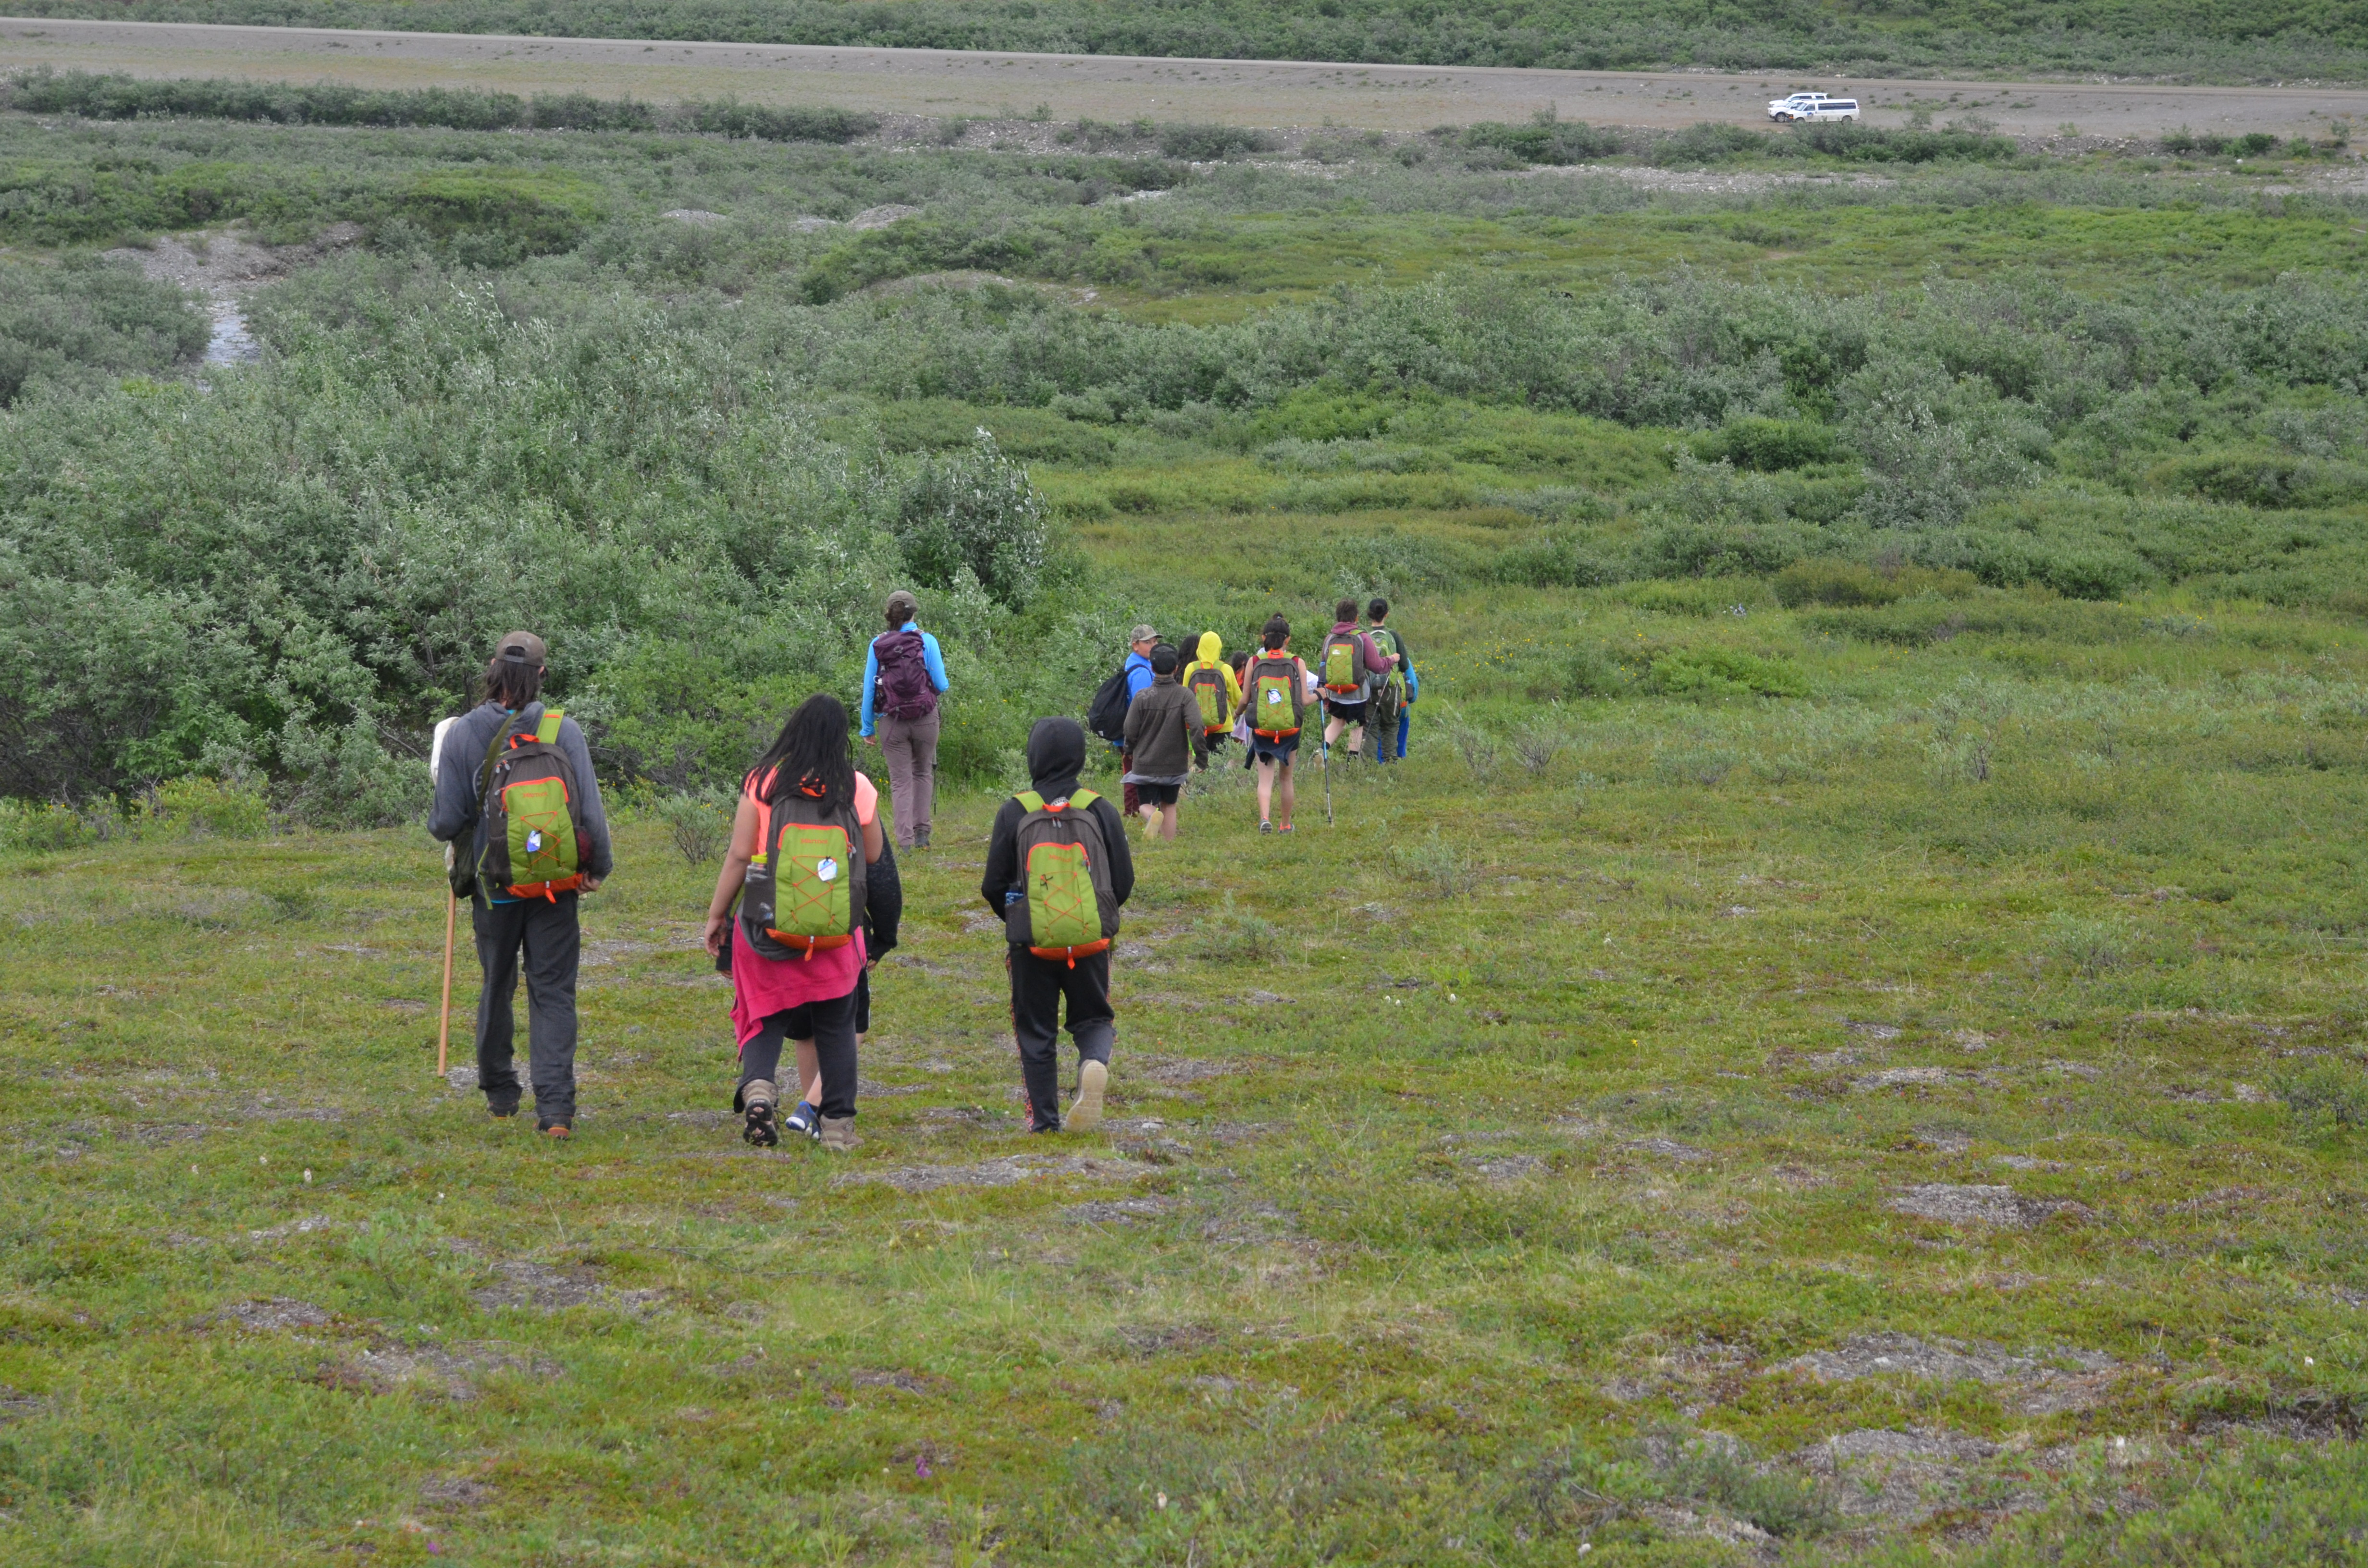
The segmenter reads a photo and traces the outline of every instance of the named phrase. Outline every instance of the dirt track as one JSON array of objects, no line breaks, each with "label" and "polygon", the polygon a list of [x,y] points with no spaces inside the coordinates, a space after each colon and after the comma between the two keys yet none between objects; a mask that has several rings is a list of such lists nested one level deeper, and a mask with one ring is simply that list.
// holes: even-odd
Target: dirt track
[{"label": "dirt track", "polygon": [[1265,126],[1337,125],[1405,131],[1483,119],[1520,119],[1550,106],[1564,119],[1668,129],[1711,119],[1764,125],[1764,100],[1803,85],[1860,95],[1873,122],[1896,122],[1919,103],[1941,119],[1974,113],[2012,134],[2152,137],[2182,125],[2227,132],[2322,133],[2334,119],[2368,123],[2368,90],[2308,87],[2284,89],[1887,80],[1831,81],[1767,74],[1638,74],[852,49],[0,18],[0,69],[44,64],[154,76],[210,75],[301,81],[331,79],[374,86],[466,85],[518,92],[575,90],[657,100],[735,96],[751,102],[825,104],[914,115],[1020,117],[1042,104],[1053,119],[1193,120]]}]

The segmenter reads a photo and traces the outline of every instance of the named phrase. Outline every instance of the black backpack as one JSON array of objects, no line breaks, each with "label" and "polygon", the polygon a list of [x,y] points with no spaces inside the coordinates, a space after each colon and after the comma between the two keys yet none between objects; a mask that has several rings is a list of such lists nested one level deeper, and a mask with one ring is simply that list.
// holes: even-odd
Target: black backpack
[{"label": "black backpack", "polygon": [[1087,727],[1090,733],[1115,745],[1124,745],[1124,726],[1129,706],[1127,665],[1122,663],[1120,668],[1098,688],[1088,708]]}]

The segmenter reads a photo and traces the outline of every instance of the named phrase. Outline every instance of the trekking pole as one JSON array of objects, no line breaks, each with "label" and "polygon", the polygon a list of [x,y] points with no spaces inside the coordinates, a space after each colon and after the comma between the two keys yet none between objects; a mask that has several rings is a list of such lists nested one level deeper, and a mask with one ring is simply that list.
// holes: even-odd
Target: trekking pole
[{"label": "trekking pole", "polygon": [[1322,746],[1322,759],[1327,828],[1334,825],[1333,805],[1328,767],[1330,744],[1327,740]]},{"label": "trekking pole", "polygon": [[446,1077],[453,964],[457,919],[457,895],[448,887],[448,917],[446,940],[444,948],[442,991],[436,1072],[439,1078]]}]

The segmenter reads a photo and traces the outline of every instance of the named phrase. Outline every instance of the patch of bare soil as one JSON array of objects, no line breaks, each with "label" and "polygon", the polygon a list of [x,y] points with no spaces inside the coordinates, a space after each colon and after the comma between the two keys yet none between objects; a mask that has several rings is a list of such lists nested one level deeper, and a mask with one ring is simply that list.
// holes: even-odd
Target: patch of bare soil
[{"label": "patch of bare soil", "polygon": [[850,1384],[857,1389],[887,1389],[916,1395],[928,1395],[945,1392],[953,1386],[950,1381],[940,1376],[899,1369],[854,1369],[849,1373]]},{"label": "patch of bare soil", "polygon": [[2128,1369],[2107,1354],[2071,1348],[2018,1354],[1993,1344],[1884,1332],[1850,1337],[1833,1349],[1815,1351],[1769,1368],[1770,1372],[1804,1375],[1821,1382],[1842,1382],[1874,1377],[1898,1376],[1941,1383],[1969,1381],[2012,1389],[2014,1408],[2035,1416],[2089,1408],[2104,1402],[2115,1381]]},{"label": "patch of bare soil", "polygon": [[489,1483],[478,1479],[465,1476],[432,1477],[423,1483],[420,1492],[420,1502],[429,1506],[447,1508],[470,1508],[486,1506],[495,1499],[495,1489]]},{"label": "patch of bare soil", "polygon": [[1146,1167],[1131,1161],[1083,1156],[1013,1155],[970,1165],[881,1166],[843,1172],[832,1179],[834,1187],[878,1182],[905,1193],[921,1193],[951,1187],[1000,1187],[1042,1177],[1081,1175],[1110,1180],[1130,1180],[1147,1173]]},{"label": "patch of bare soil", "polygon": [[653,1304],[663,1293],[652,1290],[616,1291],[586,1271],[565,1271],[524,1259],[508,1259],[492,1265],[496,1281],[472,1293],[479,1305],[491,1312],[509,1308],[551,1312],[596,1304],[638,1309]]},{"label": "patch of bare soil", "polygon": [[206,1325],[232,1325],[247,1332],[277,1332],[295,1329],[329,1327],[335,1321],[334,1314],[311,1303],[291,1298],[275,1297],[229,1304],[216,1310],[200,1322]]},{"label": "patch of bare soil", "polygon": [[1239,1060],[1147,1056],[1131,1060],[1124,1064],[1127,1074],[1166,1086],[1179,1087],[1243,1071],[1247,1064]]},{"label": "patch of bare soil", "polygon": [[1130,1225],[1145,1223],[1169,1213],[1179,1206],[1174,1198],[1153,1196],[1121,1199],[1096,1200],[1065,1208],[1059,1211],[1063,1219],[1084,1223]]},{"label": "patch of bare soil", "polygon": [[1975,1437],[1939,1430],[1861,1429],[1841,1434],[1801,1451],[1794,1458],[1805,1471],[1832,1483],[1828,1492],[1844,1516],[1898,1521],[1919,1520],[1946,1508],[1962,1506],[1968,1471],[1998,1452],[1997,1445]]},{"label": "patch of bare soil", "polygon": [[2077,1200],[2035,1199],[2021,1196],[2007,1187],[1988,1184],[1961,1185],[1935,1183],[1909,1187],[1890,1200],[1888,1205],[1895,1212],[1951,1224],[1983,1224],[2000,1228],[2027,1229],[2059,1216],[2078,1220],[2094,1219],[2094,1211]]},{"label": "patch of bare soil", "polygon": [[443,1345],[391,1345],[365,1348],[344,1364],[347,1370],[377,1392],[407,1384],[457,1402],[472,1401],[479,1396],[476,1380],[494,1372],[520,1372],[546,1380],[562,1374],[560,1365],[522,1346],[494,1341]]},{"label": "patch of bare soil", "polygon": [[1135,1355],[1144,1357],[1193,1354],[1222,1343],[1222,1332],[1203,1325],[1189,1324],[1130,1325],[1116,1329],[1116,1338],[1124,1348]]}]

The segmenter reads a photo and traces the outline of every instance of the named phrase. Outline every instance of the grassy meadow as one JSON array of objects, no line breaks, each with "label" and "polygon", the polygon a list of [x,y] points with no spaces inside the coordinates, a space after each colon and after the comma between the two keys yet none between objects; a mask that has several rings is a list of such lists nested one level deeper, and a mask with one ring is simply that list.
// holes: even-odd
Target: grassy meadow
[{"label": "grassy meadow", "polygon": [[[2368,1536],[2362,1156],[2368,1136],[2358,822],[2368,801],[2368,373],[2353,197],[2325,179],[2340,149],[2044,159],[1977,146],[1915,164],[1727,152],[1688,186],[1635,149],[1583,170],[1514,166],[1484,137],[1195,162],[1147,131],[1019,153],[729,140],[662,129],[556,133],[0,115],[0,1561],[29,1563],[2264,1563],[2358,1562]],[[1311,645],[1338,594],[1388,594],[1423,680],[1404,767],[1304,762],[1294,835],[1261,837],[1238,765],[1195,779],[1176,845],[1144,845],[1119,952],[1113,1107],[1101,1134],[1029,1138],[979,869],[1030,717],[1080,709],[1133,620],[1234,642],[1281,608]],[[879,970],[852,1157],[738,1142],[725,987],[695,941],[714,865],[718,796],[797,697],[854,686],[875,604],[916,582],[954,676],[936,847],[906,858],[903,944]],[[432,1072],[444,896],[424,831],[422,744],[500,630],[524,620],[551,634],[557,700],[586,720],[619,823],[619,872],[586,906],[577,1136],[552,1147]],[[102,252],[170,233],[204,248],[304,244],[243,307],[267,356],[202,368],[199,303]]]}]

